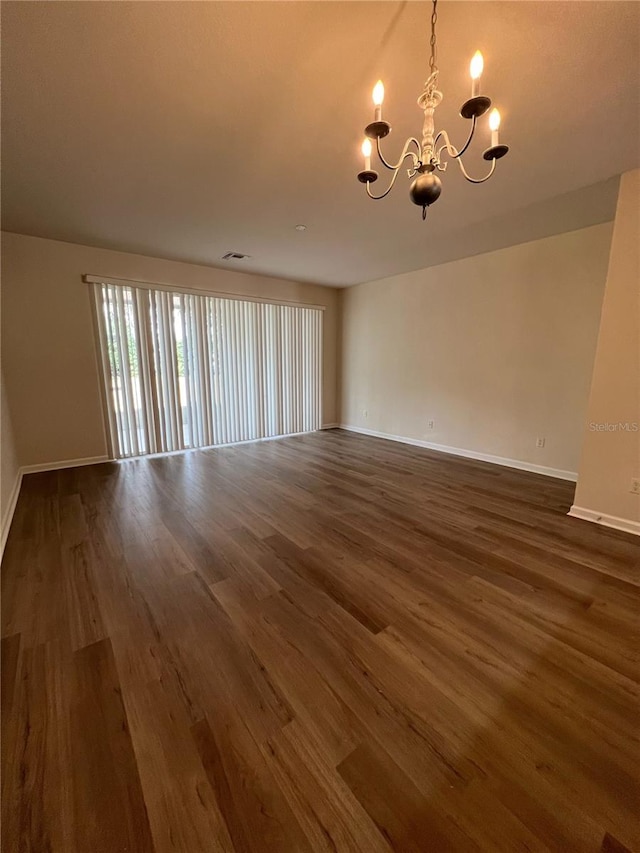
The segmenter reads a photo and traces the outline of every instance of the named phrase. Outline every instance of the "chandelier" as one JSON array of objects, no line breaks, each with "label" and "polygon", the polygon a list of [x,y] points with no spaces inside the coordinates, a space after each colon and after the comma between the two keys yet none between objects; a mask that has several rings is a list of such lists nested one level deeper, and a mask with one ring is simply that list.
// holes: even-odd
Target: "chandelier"
[{"label": "chandelier", "polygon": [[[462,158],[473,140],[478,120],[491,107],[491,100],[480,93],[480,79],[483,68],[483,56],[478,50],[470,62],[470,74],[472,82],[471,97],[463,103],[459,114],[472,123],[467,140],[459,150],[451,144],[447,132],[442,130],[435,134],[434,113],[444,95],[437,89],[438,71],[436,60],[436,42],[437,0],[433,0],[433,8],[431,18],[430,58],[429,63],[430,73],[417,103],[424,112],[422,143],[413,137],[407,139],[397,164],[388,163],[381,150],[381,140],[391,132],[391,125],[382,119],[382,106],[384,98],[384,87],[382,81],[378,81],[373,90],[373,100],[375,108],[374,121],[365,127],[365,138],[361,149],[364,156],[364,169],[358,173],[358,180],[365,184],[368,196],[375,200],[380,200],[389,194],[406,159],[410,158],[411,162],[407,172],[409,177],[414,179],[410,187],[410,197],[413,203],[422,207],[422,219],[426,218],[427,208],[439,198],[442,188],[440,179],[435,172],[446,170],[447,162],[443,162],[443,156],[456,160],[466,180],[476,184],[484,183],[494,174],[497,160],[506,155],[509,147],[499,142],[500,113],[494,108],[489,115],[489,126],[491,133],[491,144],[483,153],[484,160],[492,162],[488,174],[480,178],[471,177],[466,170]],[[371,186],[380,176],[371,167],[372,140],[375,140],[377,153],[382,166],[392,172],[389,187],[380,195],[374,195],[371,191]]]}]

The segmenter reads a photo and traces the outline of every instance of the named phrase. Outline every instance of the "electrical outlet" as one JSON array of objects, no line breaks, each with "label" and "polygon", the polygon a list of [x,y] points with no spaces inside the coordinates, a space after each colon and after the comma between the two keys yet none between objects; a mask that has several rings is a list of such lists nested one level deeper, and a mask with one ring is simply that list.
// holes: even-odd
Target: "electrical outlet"
[{"label": "electrical outlet", "polygon": [[363,409],[362,412],[364,418],[368,418],[368,411],[367,409]]},{"label": "electrical outlet", "polygon": [[433,430],[434,428],[434,420],[428,420],[427,423],[427,429],[429,430]]},{"label": "electrical outlet", "polygon": [[632,478],[631,483],[630,492],[633,494],[640,495],[640,478]]},{"label": "electrical outlet", "polygon": [[544,448],[546,440],[545,437],[538,437],[536,440],[536,447],[539,448]]}]

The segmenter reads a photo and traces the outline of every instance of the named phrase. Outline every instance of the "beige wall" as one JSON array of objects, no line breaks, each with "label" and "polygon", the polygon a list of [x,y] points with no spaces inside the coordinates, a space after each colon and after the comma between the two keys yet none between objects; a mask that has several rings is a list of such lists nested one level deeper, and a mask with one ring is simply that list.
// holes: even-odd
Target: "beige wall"
[{"label": "beige wall", "polygon": [[[608,223],[358,286],[342,292],[342,424],[571,472],[577,471],[613,226]],[[535,448],[538,436],[546,439],[545,448]],[[427,429],[430,418],[435,422],[434,430]]]},{"label": "beige wall", "polygon": [[0,536],[0,553],[4,545],[9,525],[9,512],[12,508],[12,502],[15,496],[15,490],[20,466],[16,448],[12,419],[5,386],[4,371],[0,377],[0,521],[1,525]]},{"label": "beige wall", "polygon": [[640,523],[640,497],[630,493],[631,478],[640,478],[640,432],[617,430],[594,430],[592,425],[626,423],[640,427],[640,169],[624,174],[621,179],[601,321],[596,353],[575,502],[576,507],[618,519]]},{"label": "beige wall", "polygon": [[24,466],[103,456],[106,449],[93,335],[89,288],[80,278],[84,274],[142,280],[208,291],[229,293],[327,306],[324,315],[323,423],[336,422],[336,361],[337,291],[329,288],[129,254],[4,232],[2,246],[3,311],[3,364],[14,423],[16,427],[18,452]]}]

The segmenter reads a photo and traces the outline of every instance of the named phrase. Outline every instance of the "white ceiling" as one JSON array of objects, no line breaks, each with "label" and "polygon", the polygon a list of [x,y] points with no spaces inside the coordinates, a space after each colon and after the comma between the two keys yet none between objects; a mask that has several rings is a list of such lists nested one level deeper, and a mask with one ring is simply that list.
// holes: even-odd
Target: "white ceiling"
[{"label": "white ceiling", "polygon": [[[395,131],[385,142],[388,158],[396,157],[407,135],[421,135],[421,113],[415,102],[427,75],[429,4],[419,2],[2,2],[3,228],[11,231],[217,266],[228,249],[252,255],[233,268],[341,287],[612,219],[619,173],[639,165],[640,4],[636,2],[440,2],[438,28],[440,86],[446,96],[436,121],[460,144],[468,125],[456,112],[469,94],[468,61],[478,47],[485,55],[483,90],[503,112],[501,139],[512,147],[492,180],[480,187],[466,183],[453,163],[442,177],[444,191],[425,222],[408,197],[409,181],[403,173],[390,197],[372,203],[356,180],[363,126],[372,119],[371,86],[381,76],[386,86],[385,114]],[[485,127],[467,167],[482,174],[488,133]]]}]

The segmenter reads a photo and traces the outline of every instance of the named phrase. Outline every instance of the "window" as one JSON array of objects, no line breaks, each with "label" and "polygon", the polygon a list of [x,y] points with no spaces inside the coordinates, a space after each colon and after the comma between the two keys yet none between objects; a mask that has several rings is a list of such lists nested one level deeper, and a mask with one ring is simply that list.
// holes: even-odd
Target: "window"
[{"label": "window", "polygon": [[244,441],[319,429],[321,422],[322,309],[256,302],[93,281],[112,455],[119,458]]}]

